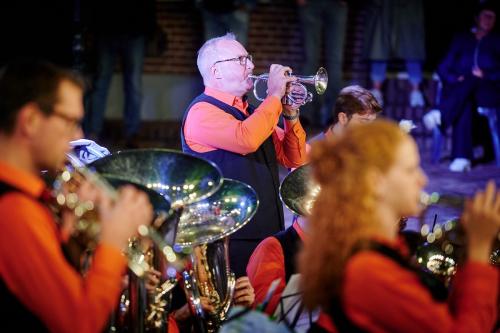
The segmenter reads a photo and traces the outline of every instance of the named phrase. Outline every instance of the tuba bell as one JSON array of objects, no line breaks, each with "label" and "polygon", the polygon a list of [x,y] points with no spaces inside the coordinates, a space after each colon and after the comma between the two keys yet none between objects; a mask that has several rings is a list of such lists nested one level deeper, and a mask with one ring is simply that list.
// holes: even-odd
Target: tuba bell
[{"label": "tuba bell", "polygon": [[[283,104],[292,105],[297,105],[301,106],[312,101],[313,97],[312,93],[308,91],[304,84],[313,85],[318,95],[322,95],[326,90],[328,82],[328,75],[326,69],[320,67],[314,76],[305,76],[295,75],[297,81],[290,83],[288,88],[288,92],[283,98]],[[267,81],[269,77],[268,72],[260,75],[249,75],[249,78],[254,79],[254,87],[253,92],[256,99],[260,101],[265,99],[258,94],[258,84],[261,82]],[[288,75],[292,75],[291,71]]]},{"label": "tuba bell", "polygon": [[[255,214],[259,204],[256,192],[249,186],[241,182],[225,178],[221,187],[216,193],[207,199],[186,207],[180,220],[176,241],[177,245],[186,248],[190,248],[191,255],[187,269],[183,272],[184,288],[191,311],[195,317],[196,331],[201,332],[215,332],[226,318],[232,303],[236,279],[230,269],[228,251],[228,236],[243,227]],[[214,311],[208,312],[203,309],[202,303],[205,299],[212,307]]]}]

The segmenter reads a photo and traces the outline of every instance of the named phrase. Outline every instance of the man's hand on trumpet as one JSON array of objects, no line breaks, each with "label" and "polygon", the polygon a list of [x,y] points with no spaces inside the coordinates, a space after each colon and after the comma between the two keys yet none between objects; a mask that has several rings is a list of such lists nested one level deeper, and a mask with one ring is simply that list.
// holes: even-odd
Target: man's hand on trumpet
[{"label": "man's hand on trumpet", "polygon": [[292,72],[292,68],[273,63],[270,67],[269,75],[267,83],[268,87],[268,96],[273,95],[280,99],[285,95],[289,83],[297,80],[294,76],[287,75]]},{"label": "man's hand on trumpet", "polygon": [[289,101],[293,104],[283,104],[283,115],[285,119],[293,123],[297,122],[299,119],[299,107],[304,104],[307,97],[307,90],[304,96],[304,91],[300,85],[294,84],[288,84],[285,94],[293,96],[293,100]]}]

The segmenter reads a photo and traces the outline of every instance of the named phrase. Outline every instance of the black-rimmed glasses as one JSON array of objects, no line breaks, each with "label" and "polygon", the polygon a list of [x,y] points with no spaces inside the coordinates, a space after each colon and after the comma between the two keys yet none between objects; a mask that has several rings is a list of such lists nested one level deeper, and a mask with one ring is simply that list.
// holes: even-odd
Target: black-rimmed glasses
[{"label": "black-rimmed glasses", "polygon": [[68,115],[59,112],[53,111],[52,113],[48,114],[49,118],[51,116],[55,116],[63,120],[68,124],[70,129],[75,130],[81,128],[82,123],[82,119],[80,118],[72,117]]},{"label": "black-rimmed glasses", "polygon": [[240,65],[245,66],[246,66],[248,60],[253,63],[253,59],[252,55],[248,54],[247,55],[243,55],[238,57],[229,59],[221,60],[215,62],[214,65],[218,63],[232,61],[239,61]]}]

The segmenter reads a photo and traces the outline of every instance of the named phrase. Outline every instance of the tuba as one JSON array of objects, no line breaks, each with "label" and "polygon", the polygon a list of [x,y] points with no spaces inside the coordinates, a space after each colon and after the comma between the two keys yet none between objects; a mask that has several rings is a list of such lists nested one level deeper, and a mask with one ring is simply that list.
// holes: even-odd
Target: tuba
[{"label": "tuba", "polygon": [[187,205],[193,204],[213,194],[221,185],[223,179],[219,170],[214,164],[206,160],[176,151],[164,149],[138,149],[123,151],[107,156],[93,162],[90,166],[105,177],[111,177],[116,181],[137,183],[172,203],[167,219],[168,223],[157,224],[153,222],[152,227],[147,234],[150,244],[139,244],[132,242],[130,247],[135,247],[134,252],[150,265],[163,274],[160,284],[153,293],[146,293],[144,279],[140,279],[134,274],[129,274],[129,285],[122,295],[112,330],[117,331],[131,329],[135,332],[163,332],[167,329],[169,308],[171,304],[171,291],[176,283],[176,273],[184,269],[184,261],[178,265],[173,266],[168,259],[189,256],[189,251],[181,253],[177,251],[165,252],[163,247],[156,246],[156,244],[167,244],[174,245],[180,219]]},{"label": "tuba", "polygon": [[[290,83],[288,89],[288,93],[283,98],[283,104],[293,105],[292,104],[301,106],[312,101],[313,97],[312,93],[308,91],[304,84],[313,85],[318,95],[322,95],[326,90],[328,82],[328,75],[326,69],[320,67],[314,76],[301,76],[295,75],[297,81]],[[264,98],[259,96],[258,91],[258,85],[261,81],[263,82],[267,81],[269,77],[268,72],[260,75],[249,75],[249,78],[254,79],[254,87],[253,92],[256,99],[260,101],[264,101]],[[292,75],[291,71],[288,75]]]},{"label": "tuba", "polygon": [[[200,332],[215,332],[226,318],[232,303],[235,285],[235,275],[230,271],[228,252],[228,236],[243,227],[255,214],[259,204],[256,192],[249,186],[241,182],[226,178],[218,191],[207,199],[186,207],[180,219],[176,242],[178,246],[185,248],[192,248],[188,266],[183,273],[185,294],[196,321],[196,330]],[[205,311],[201,305],[204,299],[214,308],[212,312]]]}]

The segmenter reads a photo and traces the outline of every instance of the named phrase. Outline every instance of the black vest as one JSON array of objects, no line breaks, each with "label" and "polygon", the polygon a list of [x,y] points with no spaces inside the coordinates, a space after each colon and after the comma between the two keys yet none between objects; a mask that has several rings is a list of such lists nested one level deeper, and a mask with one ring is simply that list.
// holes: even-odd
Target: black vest
[{"label": "black vest", "polygon": [[291,226],[285,230],[278,233],[273,236],[279,241],[282,248],[284,259],[285,277],[287,282],[293,274],[297,273],[296,260],[296,256],[302,244],[302,240],[293,226]]},{"label": "black vest", "polygon": [[[37,317],[21,303],[17,297],[10,291],[1,277],[0,278],[0,306],[1,310],[0,319],[0,327],[2,332],[48,332],[47,328],[38,317]],[[17,192],[24,193],[24,192],[3,182],[0,182],[0,197],[7,193],[16,191]],[[39,198],[32,198],[35,200],[42,200]]]},{"label": "black vest", "polygon": [[[242,228],[231,236],[232,239],[245,239],[260,240],[284,229],[284,220],[282,204],[279,198],[279,182],[278,167],[274,145],[271,135],[254,153],[243,155],[219,149],[204,153],[199,153],[192,150],[187,144],[184,137],[184,124],[190,109],[195,104],[201,102],[207,102],[217,107],[241,121],[248,118],[236,108],[226,104],[210,96],[202,94],[193,100],[184,114],[181,131],[182,148],[184,152],[207,159],[218,165],[224,177],[241,181],[249,185],[256,191],[259,201],[259,206],[256,214],[253,219]],[[252,114],[255,108],[249,105],[248,112]]]}]

